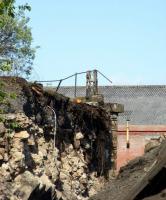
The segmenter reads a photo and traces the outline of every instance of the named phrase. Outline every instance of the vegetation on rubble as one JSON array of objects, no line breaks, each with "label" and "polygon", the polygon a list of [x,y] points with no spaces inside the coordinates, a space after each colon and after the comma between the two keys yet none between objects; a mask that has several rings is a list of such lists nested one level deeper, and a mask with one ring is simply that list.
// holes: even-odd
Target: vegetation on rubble
[{"label": "vegetation on rubble", "polygon": [[[32,40],[33,40],[32,36],[31,29],[28,25],[29,19],[25,14],[26,11],[30,11],[31,7],[27,4],[18,6],[15,6],[15,0],[0,0],[0,75],[7,75],[28,77],[31,73],[33,61],[35,57],[35,53],[36,49],[32,47]],[[3,89],[4,83],[2,80],[0,83],[0,105],[6,105],[9,103],[8,98],[16,99],[17,95],[14,93],[6,93]],[[1,107],[0,114],[3,114],[3,110]]]},{"label": "vegetation on rubble", "polygon": [[14,92],[8,92],[4,91],[5,83],[4,81],[0,81],[0,104],[2,107],[0,108],[0,121],[3,121],[4,120],[2,116],[1,115],[1,114],[5,114],[4,113],[3,105],[4,107],[5,105],[10,107],[10,100],[15,99],[17,98],[17,94]]}]

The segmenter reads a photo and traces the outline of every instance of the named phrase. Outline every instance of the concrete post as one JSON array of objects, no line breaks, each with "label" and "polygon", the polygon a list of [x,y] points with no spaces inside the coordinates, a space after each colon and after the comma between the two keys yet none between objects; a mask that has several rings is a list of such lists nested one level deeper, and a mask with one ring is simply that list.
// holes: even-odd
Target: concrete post
[{"label": "concrete post", "polygon": [[86,73],[86,98],[88,98],[89,99],[91,95],[91,73],[92,72],[88,71]]},{"label": "concrete post", "polygon": [[93,70],[93,95],[98,95],[98,83],[97,70]]},{"label": "concrete post", "polygon": [[124,112],[124,105],[115,103],[108,103],[104,105],[104,106],[106,110],[109,114],[110,118],[111,129],[110,132],[112,140],[110,146],[111,144],[111,153],[110,157],[111,161],[111,168],[109,172],[109,176],[110,178],[114,178],[116,176],[117,162],[117,155],[118,139],[118,114]]},{"label": "concrete post", "polygon": [[87,71],[86,74],[86,97],[88,98],[92,98],[93,95],[98,95],[98,83],[97,70],[92,70],[94,71]]},{"label": "concrete post", "polygon": [[115,177],[116,176],[117,162],[117,148],[118,142],[117,138],[118,124],[118,113],[111,113],[111,124],[112,140],[112,153],[111,157],[112,169],[110,171],[110,175],[111,177]]}]

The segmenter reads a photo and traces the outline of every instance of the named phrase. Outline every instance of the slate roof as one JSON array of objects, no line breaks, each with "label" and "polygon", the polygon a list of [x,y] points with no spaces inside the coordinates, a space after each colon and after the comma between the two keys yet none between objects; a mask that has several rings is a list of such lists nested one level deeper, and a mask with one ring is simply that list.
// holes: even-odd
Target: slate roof
[{"label": "slate roof", "polygon": [[[166,123],[166,85],[140,85],[138,86],[100,86],[99,89],[99,93],[104,95],[105,102],[116,103],[124,104],[125,112],[124,114],[120,115],[119,120],[119,124],[123,124],[126,122],[126,118],[129,118],[131,120],[130,124],[143,125],[165,125]],[[59,89],[59,93],[61,93],[66,96],[70,97],[74,97],[74,87],[62,87]],[[85,96],[85,87],[77,87],[77,96]]]}]

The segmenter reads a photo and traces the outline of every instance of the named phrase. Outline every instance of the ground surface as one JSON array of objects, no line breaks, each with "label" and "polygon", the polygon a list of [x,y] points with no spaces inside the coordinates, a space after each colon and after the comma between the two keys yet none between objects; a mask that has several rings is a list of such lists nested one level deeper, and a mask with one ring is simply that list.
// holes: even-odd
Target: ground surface
[{"label": "ground surface", "polygon": [[[147,186],[150,176],[152,180],[151,175],[156,172],[159,168],[158,167],[162,165],[164,167],[166,164],[166,156],[165,152],[166,146],[166,141],[164,141],[160,147],[158,147],[145,154],[143,157],[140,157],[132,161],[127,165],[121,169],[120,173],[117,179],[111,181],[105,186],[104,190],[100,192],[96,195],[89,199],[94,200],[131,200],[135,199],[140,200],[145,198],[148,199],[158,200],[160,195],[160,199],[165,199],[164,192],[160,194],[154,194],[153,193],[157,187],[155,184],[151,189],[150,195],[146,190],[146,192],[140,195],[143,195],[136,198],[137,192],[138,193],[140,193],[143,188],[141,190],[141,188],[147,181]],[[161,190],[155,192],[159,193],[163,190],[162,189],[166,188],[166,172],[165,167],[163,171],[162,172],[162,176],[155,182],[159,184],[160,186],[159,182],[164,181],[160,184],[162,185]],[[163,176],[164,180],[161,180]],[[148,195],[150,196],[149,198]]]}]

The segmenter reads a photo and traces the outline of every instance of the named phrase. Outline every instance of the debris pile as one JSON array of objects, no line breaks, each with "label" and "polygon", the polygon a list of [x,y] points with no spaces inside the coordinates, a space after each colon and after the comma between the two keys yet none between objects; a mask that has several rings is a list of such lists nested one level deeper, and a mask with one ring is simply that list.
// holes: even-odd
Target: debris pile
[{"label": "debris pile", "polygon": [[0,199],[27,200],[32,200],[42,193],[51,195],[51,199],[62,200],[71,199],[87,199],[98,191],[103,184],[108,176],[109,171],[111,167],[111,147],[112,143],[110,123],[110,116],[103,108],[70,102],[69,99],[53,92],[43,90],[42,86],[34,84],[28,84],[25,80],[18,78],[1,78],[4,83],[4,91],[8,93],[15,92],[16,98],[12,99],[8,98],[8,104],[0,105],[4,112],[1,116],[0,129]]},{"label": "debris pile", "polygon": [[161,134],[163,135],[159,135],[155,137],[150,138],[150,140],[148,140],[145,146],[144,152],[146,153],[150,151],[160,145],[162,142],[163,141],[166,139],[166,134]]},{"label": "debris pile", "polygon": [[129,162],[126,166],[122,167],[118,176],[117,179],[111,181],[106,185],[102,191],[90,198],[90,200],[143,200],[141,199],[149,200],[153,200],[166,199],[166,195],[165,191],[166,187],[166,167],[165,169],[166,163],[166,140],[163,140],[160,145],[150,150],[143,156],[135,159]]},{"label": "debris pile", "polygon": [[[0,199],[27,199],[35,187],[39,184],[47,185],[47,187],[52,187],[53,185],[52,181],[58,177],[58,172],[56,169],[58,166],[58,159],[57,161],[58,149],[53,150],[53,143],[44,141],[46,140],[43,137],[43,130],[36,125],[26,116],[22,113],[16,114],[5,114],[5,121],[0,123],[1,125],[7,128],[1,129],[0,158],[0,177],[1,175],[0,184]],[[49,171],[51,171],[51,178],[49,178]],[[50,166],[48,168],[43,166]]]},{"label": "debris pile", "polygon": [[165,191],[166,187],[166,141],[164,136],[150,142],[145,149],[145,155],[130,162],[124,167],[122,167],[117,178],[107,181],[112,164],[113,136],[111,129],[110,113],[103,108],[85,104],[71,102],[70,99],[63,96],[52,91],[45,91],[41,85],[37,84],[28,84],[24,79],[16,78],[8,78],[2,77],[0,80],[4,82],[3,87],[3,91],[8,94],[5,101],[0,106],[1,113],[0,118],[0,199],[4,200],[8,199],[13,200],[90,200],[136,200],[147,199],[151,200],[164,199],[166,195]]}]

